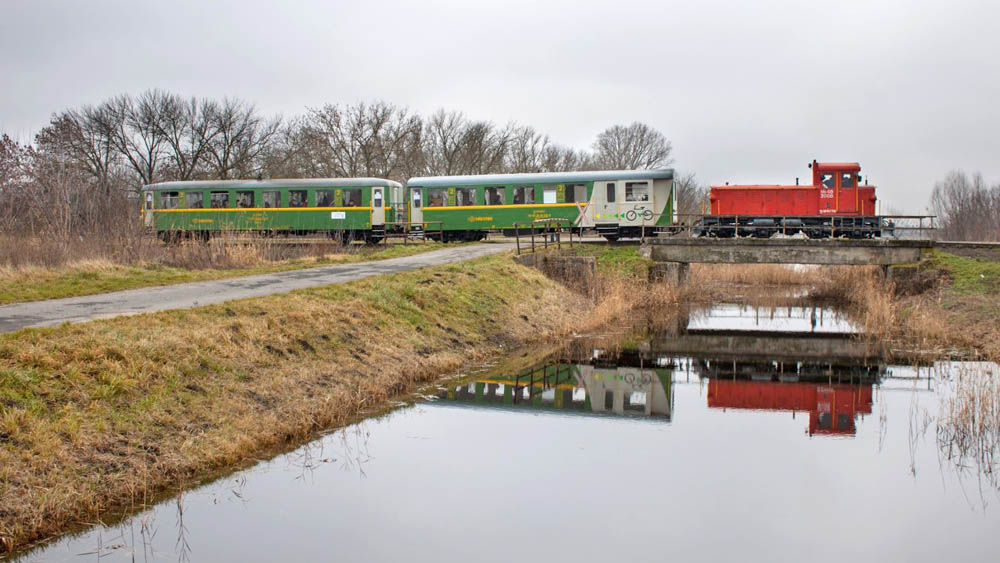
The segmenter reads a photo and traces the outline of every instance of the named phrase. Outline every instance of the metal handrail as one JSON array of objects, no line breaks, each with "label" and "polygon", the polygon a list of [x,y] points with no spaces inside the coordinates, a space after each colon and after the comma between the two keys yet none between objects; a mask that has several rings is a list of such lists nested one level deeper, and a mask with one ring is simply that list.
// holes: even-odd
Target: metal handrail
[{"label": "metal handrail", "polygon": [[[572,247],[573,243],[573,224],[569,219],[557,218],[551,219],[540,219],[529,222],[515,222],[512,224],[515,232],[516,254],[521,255],[520,233],[522,225],[530,228],[531,253],[536,251],[535,237],[536,233],[536,227],[543,227],[542,235],[552,234],[557,249],[561,249],[562,240],[561,235],[564,229],[568,231],[569,235],[569,246]],[[543,248],[547,250],[549,243],[549,236],[543,236]]]}]

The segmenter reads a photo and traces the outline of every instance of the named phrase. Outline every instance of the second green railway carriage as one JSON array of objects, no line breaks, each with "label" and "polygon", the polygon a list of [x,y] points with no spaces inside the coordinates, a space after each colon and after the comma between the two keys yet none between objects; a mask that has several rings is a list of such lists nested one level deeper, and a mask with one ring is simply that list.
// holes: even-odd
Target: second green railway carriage
[{"label": "second green railway carriage", "polygon": [[215,232],[250,231],[273,233],[297,233],[320,232],[347,239],[380,240],[385,234],[387,225],[403,220],[403,188],[400,183],[380,178],[338,178],[334,179],[318,179],[195,181],[164,182],[145,186],[143,190],[143,210],[145,225],[166,239],[184,234],[193,234],[206,237]]},{"label": "second green railway carriage", "polygon": [[603,171],[427,177],[412,178],[407,182],[409,222],[426,223],[429,233],[437,229],[436,222],[440,222],[446,240],[479,240],[490,230],[513,231],[516,224],[548,219],[561,219],[578,229],[593,229],[609,240],[639,236],[643,227],[671,225],[673,221],[673,170]]}]

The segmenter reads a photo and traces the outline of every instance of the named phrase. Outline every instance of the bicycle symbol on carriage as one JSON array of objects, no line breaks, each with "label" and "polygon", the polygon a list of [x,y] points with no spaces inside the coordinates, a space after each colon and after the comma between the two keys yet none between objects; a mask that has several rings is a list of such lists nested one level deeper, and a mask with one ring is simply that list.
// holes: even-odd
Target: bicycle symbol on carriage
[{"label": "bicycle symbol on carriage", "polygon": [[639,217],[641,211],[641,217],[646,221],[652,220],[654,215],[651,209],[635,209],[634,210],[630,210],[625,213],[625,218],[629,221],[635,221]]}]

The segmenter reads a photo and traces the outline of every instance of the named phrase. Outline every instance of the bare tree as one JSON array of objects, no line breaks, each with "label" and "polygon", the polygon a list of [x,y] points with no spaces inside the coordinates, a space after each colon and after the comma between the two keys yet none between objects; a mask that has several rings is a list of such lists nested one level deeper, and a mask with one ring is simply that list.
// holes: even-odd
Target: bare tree
[{"label": "bare tree", "polygon": [[[705,204],[709,196],[709,186],[699,185],[695,173],[686,173],[679,176],[675,175],[674,184],[675,207],[679,215],[684,216],[691,216],[704,214],[707,210]],[[682,220],[689,221],[693,217],[681,217]]]},{"label": "bare tree", "polygon": [[212,175],[219,179],[255,176],[261,171],[268,152],[272,147],[281,127],[281,118],[267,119],[257,113],[256,106],[235,98],[226,98],[212,114],[212,126],[216,131],[208,145],[208,151],[212,165]]},{"label": "bare tree", "polygon": [[670,156],[672,149],[671,144],[662,133],[641,122],[633,122],[630,126],[615,125],[600,133],[593,145],[596,160],[602,168],[617,170],[640,169],[652,169],[666,166],[672,163]]},{"label": "bare tree", "polygon": [[421,119],[405,110],[384,102],[364,103],[343,107],[329,104],[320,109],[310,109],[304,118],[299,136],[300,148],[313,170],[323,176],[372,176],[403,180],[408,172],[414,172],[420,168],[418,163],[423,157],[421,142],[423,128]]},{"label": "bare tree", "polygon": [[949,173],[943,181],[936,183],[931,195],[930,206],[939,221],[940,236],[945,239],[967,241],[976,240],[989,241],[1000,240],[1000,184],[988,188],[981,175],[977,173],[970,178],[965,172],[956,170]]},{"label": "bare tree", "polygon": [[112,120],[107,118],[102,114],[108,109],[85,106],[79,110],[70,110],[53,116],[49,124],[36,135],[35,142],[38,151],[50,158],[61,158],[74,162],[95,180],[100,192],[107,195],[122,174],[120,153],[116,149],[112,136],[116,133]]},{"label": "bare tree", "polygon": [[190,180],[210,173],[205,169],[210,156],[213,142],[220,133],[218,116],[218,105],[215,101],[192,98],[185,100],[176,95],[168,95],[159,124],[169,150],[170,178],[178,180]]}]

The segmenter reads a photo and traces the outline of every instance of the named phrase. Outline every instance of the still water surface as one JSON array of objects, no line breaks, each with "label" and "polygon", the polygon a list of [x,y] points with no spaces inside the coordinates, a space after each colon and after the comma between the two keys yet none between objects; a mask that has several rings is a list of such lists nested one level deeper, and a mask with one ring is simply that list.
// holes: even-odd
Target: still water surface
[{"label": "still water surface", "polygon": [[[25,556],[22,561],[399,561],[618,560],[885,561],[994,561],[1000,558],[1000,494],[975,463],[951,461],[937,431],[939,405],[957,373],[997,369],[995,365],[939,363],[925,368],[885,365],[860,356],[854,341],[790,333],[786,348],[779,339],[755,352],[727,336],[657,335],[580,342],[538,364],[502,364],[445,385],[415,403],[323,437],[295,451],[186,493],[124,522],[67,538]],[[686,355],[674,354],[678,342],[701,348]]]}]

